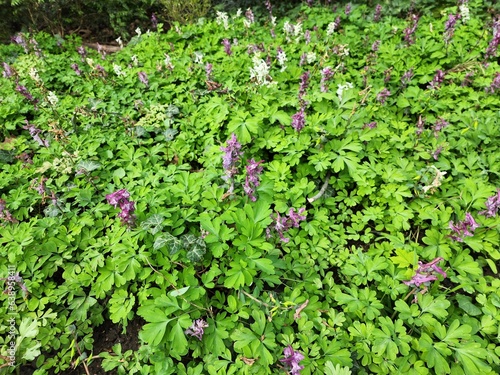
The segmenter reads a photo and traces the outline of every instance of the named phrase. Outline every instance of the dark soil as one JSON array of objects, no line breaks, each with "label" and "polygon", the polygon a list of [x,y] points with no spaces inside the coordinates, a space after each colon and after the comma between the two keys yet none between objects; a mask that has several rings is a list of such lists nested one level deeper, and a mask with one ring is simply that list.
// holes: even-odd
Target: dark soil
[{"label": "dark soil", "polygon": [[[130,321],[126,329],[126,333],[122,333],[122,328],[119,324],[115,324],[108,320],[95,329],[93,337],[94,339],[94,346],[92,352],[95,357],[100,353],[105,352],[112,353],[112,346],[116,344],[121,343],[123,353],[129,350],[137,351],[140,346],[138,336],[140,330],[145,322],[140,318],[136,317],[134,320]],[[89,366],[89,371],[91,375],[117,374],[114,371],[106,372],[102,369],[101,364],[102,359],[98,358],[92,360]],[[87,375],[84,367],[81,363],[76,369],[69,369],[57,375]],[[34,364],[30,364],[21,367],[20,375],[32,375],[36,368]]]}]

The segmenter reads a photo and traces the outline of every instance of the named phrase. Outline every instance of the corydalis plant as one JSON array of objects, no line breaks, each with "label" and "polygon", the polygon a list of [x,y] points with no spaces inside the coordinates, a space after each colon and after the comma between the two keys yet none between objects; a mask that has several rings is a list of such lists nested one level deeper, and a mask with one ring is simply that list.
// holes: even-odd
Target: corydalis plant
[{"label": "corydalis plant", "polygon": [[449,235],[452,239],[459,242],[463,242],[465,236],[474,236],[473,232],[480,226],[474,219],[470,213],[466,213],[464,221],[460,221],[456,224],[452,221],[449,222],[449,227],[455,234]]},{"label": "corydalis plant", "polygon": [[305,210],[305,208],[300,208],[296,213],[294,208],[290,208],[289,212],[287,216],[281,216],[278,211],[275,216],[270,215],[274,222],[266,229],[266,235],[269,239],[272,235],[273,231],[277,232],[278,235],[281,241],[285,243],[288,243],[290,239],[284,237],[284,233],[293,227],[298,228],[300,222],[306,219],[306,215],[301,215]]},{"label": "corydalis plant", "polygon": [[304,355],[297,351],[295,351],[290,345],[284,349],[284,358],[280,359],[281,362],[284,363],[288,370],[291,375],[300,375],[300,371],[305,367],[298,364],[304,359]]},{"label": "corydalis plant", "polygon": [[198,338],[201,342],[204,333],[204,329],[208,327],[209,326],[207,322],[202,319],[198,319],[193,322],[193,323],[187,330],[186,328],[185,334]]},{"label": "corydalis plant", "polygon": [[496,216],[497,213],[500,208],[500,189],[497,189],[497,193],[495,195],[488,198],[485,204],[486,208],[486,210],[480,211],[479,214],[488,217],[492,217]]},{"label": "corydalis plant", "polygon": [[[403,281],[404,284],[414,287],[413,293],[420,291],[421,294],[424,294],[428,289],[428,287],[432,281],[438,280],[437,275],[438,274],[442,275],[446,279],[447,275],[445,271],[437,265],[444,258],[438,257],[432,261],[426,264],[425,264],[420,261],[418,263],[418,267],[415,274],[410,281]],[[416,294],[413,302],[417,302],[417,298]]]},{"label": "corydalis plant", "polygon": [[253,158],[248,161],[248,165],[246,167],[247,175],[245,180],[244,189],[245,192],[252,201],[256,201],[257,199],[255,195],[255,189],[260,185],[259,176],[262,172],[263,168],[260,164],[264,162],[263,160],[256,162]]},{"label": "corydalis plant", "polygon": [[417,29],[419,20],[419,16],[415,14],[411,14],[410,16],[410,20],[411,24],[404,31],[404,40],[408,43],[406,44],[411,45],[415,43],[415,33]]},{"label": "corydalis plant", "polygon": [[250,68],[250,77],[252,81],[259,85],[270,85],[272,80],[269,74],[269,67],[266,62],[262,59],[256,54],[251,58],[254,66]]},{"label": "corydalis plant", "polygon": [[119,207],[122,211],[117,215],[121,218],[122,223],[128,226],[132,226],[135,221],[135,215],[132,214],[135,210],[135,203],[129,200],[130,194],[127,190],[121,189],[113,193],[106,195],[106,199],[109,204],[116,208]]},{"label": "corydalis plant", "polygon": [[223,167],[225,171],[225,175],[223,178],[230,183],[229,193],[232,193],[234,190],[234,177],[238,174],[238,170],[237,166],[243,153],[242,153],[241,149],[241,145],[238,141],[236,135],[233,133],[228,141],[226,147],[221,147],[221,151],[225,152],[222,157],[223,163]]}]

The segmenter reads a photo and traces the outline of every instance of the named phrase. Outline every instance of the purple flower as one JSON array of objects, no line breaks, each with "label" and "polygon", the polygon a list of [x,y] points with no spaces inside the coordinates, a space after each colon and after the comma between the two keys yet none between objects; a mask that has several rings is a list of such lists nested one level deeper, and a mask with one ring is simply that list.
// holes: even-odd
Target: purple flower
[{"label": "purple flower", "polygon": [[240,159],[241,155],[244,154],[240,151],[241,149],[241,145],[238,141],[236,135],[233,133],[230,138],[227,142],[227,147],[221,147],[221,150],[225,153],[223,156],[223,168],[233,176],[236,174],[236,165]]},{"label": "purple flower", "polygon": [[206,63],[205,68],[206,75],[206,79],[209,80],[211,79],[212,69],[213,69],[213,65],[209,63]]},{"label": "purple flower", "polygon": [[304,34],[304,36],[306,44],[309,44],[311,39],[311,34],[309,30],[306,30]]},{"label": "purple flower", "polygon": [[437,89],[441,84],[444,80],[446,72],[445,74],[445,72],[441,70],[437,70],[435,75],[433,79],[429,84],[427,88],[430,89]]},{"label": "purple flower", "polygon": [[29,131],[30,134],[35,141],[40,145],[44,147],[49,147],[49,143],[48,140],[45,140],[41,139],[39,135],[42,131],[39,129],[35,127],[35,125],[29,123],[28,120],[25,120],[26,124],[23,128]]},{"label": "purple flower", "polygon": [[11,38],[12,41],[17,44],[23,47],[25,53],[28,53],[28,48],[26,40],[22,34],[20,33],[17,34]]},{"label": "purple flower", "polygon": [[276,213],[276,216],[270,215],[274,222],[266,229],[266,235],[269,239],[272,235],[272,231],[276,231],[281,241],[285,243],[289,243],[289,238],[284,238],[284,232],[288,231],[290,228],[294,227],[299,228],[299,222],[306,219],[306,215],[301,215],[305,210],[305,208],[300,208],[297,213],[292,207],[287,216],[281,216],[279,212]]},{"label": "purple flower", "polygon": [[0,219],[4,220],[5,221],[13,223],[17,223],[18,222],[6,208],[6,201],[2,199],[0,199]]},{"label": "purple flower", "polygon": [[113,206],[115,209],[121,203],[119,202],[126,201],[130,197],[130,193],[125,189],[121,189],[112,193],[105,196],[105,197],[109,204]]},{"label": "purple flower", "polygon": [[493,80],[489,87],[485,88],[486,92],[492,93],[492,94],[496,92],[500,87],[500,72],[496,72]]},{"label": "purple flower", "polygon": [[334,22],[334,30],[338,30],[341,22],[340,16],[337,16]]},{"label": "purple flower", "polygon": [[78,64],[74,63],[70,65],[72,66],[71,67],[75,72],[78,76],[80,76],[82,72],[81,71],[79,68]]},{"label": "purple flower", "polygon": [[424,129],[425,121],[425,119],[422,119],[422,117],[420,114],[419,117],[416,127],[416,135],[419,136],[423,133]]},{"label": "purple flower", "polygon": [[440,131],[444,128],[449,125],[449,123],[441,117],[436,121],[436,122],[434,126],[434,136],[437,138],[439,134]]},{"label": "purple flower", "polygon": [[377,124],[377,122],[372,122],[364,124],[363,128],[367,128],[372,129],[376,128]]},{"label": "purple flower", "polygon": [[81,59],[83,62],[87,54],[86,50],[84,46],[79,46],[77,49],[78,54],[81,56]]},{"label": "purple flower", "polygon": [[253,158],[247,162],[249,163],[246,168],[247,174],[245,181],[244,188],[245,193],[247,194],[252,201],[256,201],[257,199],[254,194],[255,192],[255,188],[260,185],[259,176],[262,172],[263,168],[260,164],[264,162],[263,160],[256,162]]},{"label": "purple flower", "polygon": [[376,8],[375,6],[374,18],[373,18],[375,22],[379,22],[381,18],[381,16],[382,6],[379,4],[377,4]]},{"label": "purple flower", "polygon": [[284,349],[284,358],[280,359],[281,362],[285,364],[291,375],[300,375],[300,371],[305,367],[298,364],[304,359],[304,355],[297,351],[295,351],[290,345]]},{"label": "purple flower", "polygon": [[127,190],[123,189],[114,192],[105,196],[105,197],[109,204],[116,208],[119,206],[122,211],[117,215],[121,220],[123,224],[130,226],[135,222],[135,215],[132,214],[135,210],[135,203],[129,200],[130,194]]},{"label": "purple flower", "polygon": [[473,236],[473,232],[474,232],[476,228],[481,227],[474,219],[470,213],[466,213],[464,220],[456,224],[451,221],[449,223],[449,227],[452,231],[456,233],[455,235],[449,235],[452,239],[459,242],[463,242],[463,238],[467,236]]},{"label": "purple flower", "polygon": [[488,217],[492,217],[496,216],[497,213],[500,208],[500,189],[497,189],[497,193],[495,195],[488,198],[485,204],[486,208],[486,210],[480,211],[479,214]]},{"label": "purple flower", "polygon": [[305,116],[304,107],[301,107],[300,111],[293,115],[292,118],[292,123],[291,125],[295,130],[300,132],[304,127],[305,125]]},{"label": "purple flower", "polygon": [[377,100],[382,104],[384,104],[389,96],[391,95],[391,92],[386,88],[382,89],[377,95]]},{"label": "purple flower", "polygon": [[461,87],[465,87],[471,85],[473,81],[472,80],[471,78],[474,76],[474,72],[471,71],[471,72],[466,73],[466,74],[463,81],[461,85]]},{"label": "purple flower", "polygon": [[300,82],[298,98],[300,102],[301,101],[303,100],[303,97],[306,93],[307,89],[309,85],[310,72],[308,71],[301,75]]},{"label": "purple flower", "polygon": [[232,53],[231,48],[231,44],[229,40],[230,39],[224,38],[221,44],[223,44],[225,52],[228,56],[231,56]]},{"label": "purple flower", "polygon": [[498,46],[500,43],[500,22],[498,19],[494,22],[493,27],[493,37],[488,46],[486,50],[485,56],[485,60],[495,56],[498,48]]},{"label": "purple flower", "polygon": [[448,44],[451,40],[454,34],[456,22],[460,18],[460,14],[455,15],[451,13],[448,17],[448,19],[445,24],[444,36],[443,37],[445,43]]},{"label": "purple flower", "polygon": [[2,63],[3,67],[3,75],[5,78],[9,78],[12,77],[13,73],[13,72],[10,66],[5,62]]},{"label": "purple flower", "polygon": [[204,332],[204,328],[206,328],[209,326],[207,322],[202,319],[198,319],[193,322],[193,323],[187,330],[186,328],[185,334],[195,337],[197,337],[201,342]]},{"label": "purple flower", "polygon": [[[409,286],[414,286],[418,289],[422,284],[426,284],[431,282],[437,280],[436,273],[441,275],[446,279],[447,275],[445,271],[437,265],[444,258],[438,257],[429,263],[423,264],[420,260],[418,263],[418,267],[415,274],[410,281],[403,281],[403,283]],[[426,288],[422,291],[424,292],[427,290]]]},{"label": "purple flower", "polygon": [[155,31],[157,29],[158,25],[158,21],[156,16],[155,13],[152,13],[151,18],[152,27]]},{"label": "purple flower", "polygon": [[321,70],[321,92],[327,92],[328,90],[328,86],[327,88],[326,82],[332,78],[334,77],[335,71],[330,67],[325,67],[325,68]]},{"label": "purple flower", "polygon": [[245,16],[249,23],[252,24],[255,22],[254,14],[250,8],[248,8],[245,13]]},{"label": "purple flower", "polygon": [[414,35],[418,26],[419,18],[420,17],[416,14],[411,14],[410,19],[411,17],[411,22],[410,26],[405,29],[403,33],[404,33],[404,40],[410,45],[415,43],[415,35]]},{"label": "purple flower", "polygon": [[441,147],[440,145],[433,153],[432,155],[434,159],[435,160],[437,161],[439,156],[443,149],[442,145]]},{"label": "purple flower", "polygon": [[351,3],[348,3],[345,7],[345,15],[347,15],[347,16],[351,13],[352,9],[352,7]]},{"label": "purple flower", "polygon": [[17,91],[22,94],[25,98],[33,103],[36,103],[36,101],[34,98],[25,86],[18,84],[16,86],[16,91]]},{"label": "purple flower", "polygon": [[410,69],[404,73],[402,77],[401,78],[402,85],[406,87],[410,82],[414,75],[414,72],[412,67],[411,69]]},{"label": "purple flower", "polygon": [[379,51],[377,50],[379,49],[381,42],[381,40],[377,40],[372,44],[371,48],[373,52]]},{"label": "purple flower", "polygon": [[140,81],[147,87],[149,86],[149,83],[148,78],[146,73],[141,71],[142,72],[138,72],[138,76]]}]

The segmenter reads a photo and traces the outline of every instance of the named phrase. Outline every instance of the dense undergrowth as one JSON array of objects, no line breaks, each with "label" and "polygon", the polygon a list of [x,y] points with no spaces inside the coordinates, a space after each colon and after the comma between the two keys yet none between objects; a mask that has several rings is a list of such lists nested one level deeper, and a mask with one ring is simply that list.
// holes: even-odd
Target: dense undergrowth
[{"label": "dense undergrowth", "polygon": [[[57,373],[75,365],[82,374],[89,361],[102,361],[102,368],[122,374],[265,374],[269,373],[318,374],[499,374],[500,282],[498,278],[500,185],[499,114],[500,68],[496,59],[500,33],[500,22],[480,12],[480,0],[444,9],[439,17],[415,11],[404,19],[391,16],[385,8],[358,5],[296,8],[284,18],[253,18],[252,13],[231,14],[162,32],[140,32],[116,54],[86,49],[77,38],[60,39],[44,34],[19,34],[12,45],[1,47],[4,74],[0,81],[0,110],[3,138],[0,151],[0,215],[1,269],[7,294],[2,295],[0,349],[5,371],[13,372],[25,363],[36,362],[37,374]],[[107,319],[124,326],[139,316],[146,322],[139,335],[142,347],[136,352],[93,353],[93,330]],[[16,342],[15,366],[8,366],[10,341]]]}]

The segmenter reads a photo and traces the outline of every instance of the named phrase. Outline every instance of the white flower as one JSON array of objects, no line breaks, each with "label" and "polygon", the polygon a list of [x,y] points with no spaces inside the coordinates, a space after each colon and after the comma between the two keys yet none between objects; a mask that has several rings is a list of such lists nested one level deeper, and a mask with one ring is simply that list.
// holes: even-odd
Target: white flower
[{"label": "white flower", "polygon": [[35,81],[38,82],[42,81],[41,80],[38,74],[38,72],[36,68],[32,67],[29,72],[30,77]]},{"label": "white flower", "polygon": [[462,21],[464,24],[468,21],[470,20],[470,14],[469,9],[466,3],[464,3],[459,6],[459,9]]},{"label": "white flower", "polygon": [[327,33],[328,36],[332,35],[335,31],[335,24],[336,23],[332,22],[328,24],[326,33]]},{"label": "white flower", "polygon": [[294,31],[294,27],[293,25],[288,22],[290,21],[285,21],[283,28],[284,33],[288,36],[289,35],[293,35]]},{"label": "white flower", "polygon": [[282,49],[279,49],[277,55],[278,64],[281,66],[281,70],[282,72],[285,71],[286,67],[286,63],[287,59],[286,54]]},{"label": "white flower", "polygon": [[251,26],[251,22],[247,19],[245,18],[243,21],[243,23],[245,27],[245,28],[249,28]]},{"label": "white flower", "polygon": [[174,66],[171,61],[171,57],[167,54],[165,52],[164,57],[165,55],[164,63],[166,68],[170,70],[173,70],[174,68]]},{"label": "white flower", "polygon": [[140,37],[142,33],[140,28],[138,26],[135,30],[136,34]]},{"label": "white flower", "polygon": [[121,76],[126,76],[126,73],[122,71],[122,69],[119,65],[115,64],[113,64],[113,69],[115,73],[118,77]]},{"label": "white flower", "polygon": [[308,52],[306,55],[306,60],[308,64],[311,64],[315,62],[316,60],[316,53],[314,52]]},{"label": "white flower", "polygon": [[115,41],[118,43],[120,48],[122,49],[124,45],[123,44],[123,40],[122,42],[121,37],[118,37]]},{"label": "white flower", "polygon": [[271,16],[271,25],[274,27],[276,27],[276,22],[277,18],[275,16]]},{"label": "white flower", "polygon": [[138,63],[138,59],[136,55],[132,55],[134,56],[131,56],[131,59],[134,65],[134,66],[138,66],[139,62]]},{"label": "white flower", "polygon": [[269,68],[265,61],[261,59],[259,55],[255,54],[252,59],[254,65],[253,68],[250,68],[250,78],[255,80],[258,85],[268,85],[271,83],[268,79],[269,72]]},{"label": "white flower", "polygon": [[49,91],[47,97],[47,99],[52,106],[55,106],[58,102],[58,97],[53,93],[55,92]]},{"label": "white flower", "polygon": [[341,102],[342,100],[343,92],[346,88],[347,89],[353,88],[353,84],[349,82],[347,82],[343,85],[339,84],[338,87],[337,92],[336,92],[338,97]]},{"label": "white flower", "polygon": [[241,8],[239,8],[236,13],[235,18],[239,18],[242,14],[242,12]]},{"label": "white flower", "polygon": [[203,53],[199,52],[194,52],[195,58],[194,57],[194,62],[198,64],[203,64]]},{"label": "white flower", "polygon": [[302,23],[300,21],[295,25],[294,30],[294,34],[296,37],[300,37],[302,34]]},{"label": "white flower", "polygon": [[221,23],[226,31],[229,27],[228,24],[228,17],[227,13],[218,11],[216,13],[217,15],[216,20],[216,24],[221,25]]},{"label": "white flower", "polygon": [[90,58],[87,58],[85,59],[88,65],[93,69],[94,69],[94,60]]}]

